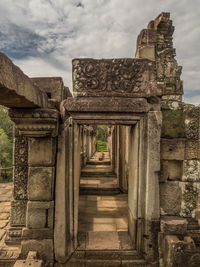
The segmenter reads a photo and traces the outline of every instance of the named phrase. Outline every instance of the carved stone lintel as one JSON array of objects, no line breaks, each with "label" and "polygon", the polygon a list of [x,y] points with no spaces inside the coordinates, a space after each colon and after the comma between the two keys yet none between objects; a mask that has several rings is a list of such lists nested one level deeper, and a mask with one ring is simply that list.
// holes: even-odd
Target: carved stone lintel
[{"label": "carved stone lintel", "polygon": [[73,83],[74,91],[77,96],[108,96],[137,97],[148,97],[154,95],[161,95],[162,92],[157,88],[155,62],[151,60],[145,59],[136,59],[127,58],[123,59],[105,59],[101,60],[91,59],[73,59]]},{"label": "carved stone lintel", "polygon": [[128,112],[141,113],[145,112],[145,113],[149,111],[152,105],[148,103],[146,99],[142,98],[132,99],[134,98],[118,98],[112,97],[114,98],[106,97],[94,97],[90,98],[84,97],[80,97],[82,98],[68,98],[68,99],[64,101],[64,106],[66,110],[66,112],[99,112],[112,112],[123,112],[127,113]]},{"label": "carved stone lintel", "polygon": [[15,122],[15,126],[20,135],[34,137],[55,136],[57,136],[58,132],[58,122],[59,114],[57,110],[49,109],[33,109],[29,110],[17,109],[12,109],[9,111],[9,115],[14,122]]}]

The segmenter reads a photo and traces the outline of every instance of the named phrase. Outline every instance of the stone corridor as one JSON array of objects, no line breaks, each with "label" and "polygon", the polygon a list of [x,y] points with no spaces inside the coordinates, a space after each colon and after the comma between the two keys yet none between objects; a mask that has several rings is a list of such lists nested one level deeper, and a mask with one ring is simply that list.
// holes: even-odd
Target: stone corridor
[{"label": "stone corridor", "polygon": [[112,172],[109,152],[100,152],[96,151],[81,171],[80,184],[79,209],[79,223],[78,246],[77,250],[69,263],[69,267],[72,262],[78,265],[79,260],[83,260],[87,263],[86,266],[95,266],[99,260],[99,264],[112,264],[112,266],[121,266],[122,262],[125,264],[140,264],[137,266],[143,266],[141,261],[137,259],[135,250],[133,248],[128,232],[128,198],[127,194],[120,193],[117,176]]},{"label": "stone corridor", "polygon": [[110,163],[109,152],[95,152],[94,156],[91,159],[86,166],[82,169],[81,173],[80,186],[81,192],[79,203],[79,239],[80,245],[79,249],[94,250],[108,250],[133,249],[128,234],[128,213],[127,194],[120,194],[116,176],[112,171]]}]

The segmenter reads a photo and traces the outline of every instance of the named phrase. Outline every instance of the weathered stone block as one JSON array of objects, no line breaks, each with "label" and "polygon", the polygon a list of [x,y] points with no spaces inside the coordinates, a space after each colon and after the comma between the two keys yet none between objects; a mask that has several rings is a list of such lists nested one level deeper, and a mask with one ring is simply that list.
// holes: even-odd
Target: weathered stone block
[{"label": "weathered stone block", "polygon": [[188,223],[186,219],[184,219],[177,217],[173,217],[169,216],[171,217],[165,217],[161,219],[161,232],[168,235],[180,235],[178,234],[184,235],[186,233],[187,229],[187,225]]},{"label": "weathered stone block", "polygon": [[179,214],[181,210],[181,206],[182,192],[178,182],[169,182],[165,183],[161,183],[160,186],[160,202],[161,214],[164,215],[179,215]]},{"label": "weathered stone block", "polygon": [[31,200],[35,200],[46,201],[53,200],[54,180],[54,167],[29,167],[29,171],[28,190],[28,199]]},{"label": "weathered stone block", "polygon": [[162,132],[161,136],[164,138],[184,138],[185,136],[185,125],[184,121],[183,112],[179,103],[180,102],[170,102],[170,104],[167,103],[167,104],[162,103],[162,113],[163,117],[162,128]]},{"label": "weathered stone block", "polygon": [[54,165],[55,161],[55,138],[29,138],[28,145],[28,162],[30,166],[37,166]]},{"label": "weathered stone block", "polygon": [[20,69],[20,68],[13,64],[11,60],[4,54],[0,52],[0,61],[1,71],[0,76],[1,84],[0,97],[0,101],[1,105],[4,105],[8,107],[17,107],[15,108],[23,107],[27,108],[34,107],[46,107],[48,104],[48,99],[46,93],[42,91],[37,87],[33,83]]},{"label": "weathered stone block", "polygon": [[42,260],[34,259],[27,259],[25,260],[17,260],[14,265],[13,267],[25,267],[29,266],[36,267],[43,267],[44,265],[43,266],[43,262]]},{"label": "weathered stone block", "polygon": [[191,104],[185,104],[185,102],[183,106],[183,110],[185,121],[185,128],[186,138],[192,140],[198,140],[199,138],[199,122],[200,108]]},{"label": "weathered stone block", "polygon": [[[191,237],[187,236],[185,236],[183,240],[180,240],[176,235],[172,235],[162,236],[160,233],[159,238],[159,242],[160,260],[163,264],[163,266],[178,267],[176,266],[186,267],[190,266],[188,261],[189,259],[189,254],[190,256],[192,252],[193,254],[195,250],[196,249],[195,244]],[[193,266],[197,266],[199,265],[195,265]]]},{"label": "weathered stone block", "polygon": [[200,184],[199,183],[189,182],[180,182],[180,185],[182,193],[181,209],[180,214],[183,217],[195,217],[195,213],[198,201],[198,197],[200,186]]},{"label": "weathered stone block", "polygon": [[161,173],[160,182],[164,182],[168,180],[181,180],[182,174],[182,162],[184,161],[172,160],[161,160]]},{"label": "weathered stone block", "polygon": [[161,142],[161,159],[170,160],[184,160],[185,148],[185,139],[163,139],[162,137]]},{"label": "weathered stone block", "polygon": [[194,140],[186,140],[185,155],[185,159],[189,160],[194,159],[200,159],[200,141]]},{"label": "weathered stone block", "polygon": [[182,180],[185,181],[199,181],[200,179],[200,161],[198,160],[184,160],[183,163],[183,173]]},{"label": "weathered stone block", "polygon": [[138,58],[146,58],[151,60],[155,60],[155,46],[153,45],[147,45],[149,46],[144,46],[139,48],[137,51],[138,54],[137,55]]},{"label": "weathered stone block", "polygon": [[21,200],[15,200],[11,202],[11,213],[10,222],[11,226],[25,226],[26,222],[26,203],[28,202]]},{"label": "weathered stone block", "polygon": [[46,210],[44,209],[34,209],[29,207],[29,205],[28,204],[27,211],[27,215],[26,226],[29,228],[45,228],[46,224]]},{"label": "weathered stone block", "polygon": [[54,257],[53,252],[53,243],[52,239],[45,239],[41,240],[23,240],[21,244],[21,258],[26,258],[30,250],[31,251],[35,251],[38,253],[38,257],[42,259],[48,263],[46,264],[53,262]]},{"label": "weathered stone block", "polygon": [[63,100],[63,96],[64,86],[62,78],[58,77],[35,77],[31,79],[35,85],[36,84],[39,88],[47,93],[49,98],[51,99],[55,99],[60,102]]},{"label": "weathered stone block", "polygon": [[22,233],[22,238],[25,239],[49,239],[53,238],[53,229],[45,228],[39,229],[35,229],[23,228]]},{"label": "weathered stone block", "polygon": [[27,207],[27,220],[26,226],[29,228],[37,229],[42,228],[52,228],[53,226],[53,211],[54,203],[53,201],[49,202],[29,201],[28,200]]},{"label": "weathered stone block", "polygon": [[163,95],[162,98],[162,100],[167,101],[177,101],[181,102],[182,100],[182,95]]}]

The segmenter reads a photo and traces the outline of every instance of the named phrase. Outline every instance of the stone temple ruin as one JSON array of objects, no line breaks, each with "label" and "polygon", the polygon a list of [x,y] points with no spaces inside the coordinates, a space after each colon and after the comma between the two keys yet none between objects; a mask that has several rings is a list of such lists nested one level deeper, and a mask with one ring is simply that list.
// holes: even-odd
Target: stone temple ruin
[{"label": "stone temple ruin", "polygon": [[[176,62],[172,39],[174,29],[169,13],[162,13],[139,33],[135,58],[105,59],[73,59],[73,97],[61,78],[29,78],[2,53],[0,55],[0,104],[9,107],[9,115],[14,123],[14,187],[11,205],[10,226],[6,234],[5,243],[0,250],[0,266],[85,266],[129,266],[196,267],[200,266],[200,203],[199,195],[200,181],[200,107],[182,102],[183,89],[180,77],[182,68]],[[96,130],[99,125],[107,125],[107,151],[99,155],[96,146]]]}]

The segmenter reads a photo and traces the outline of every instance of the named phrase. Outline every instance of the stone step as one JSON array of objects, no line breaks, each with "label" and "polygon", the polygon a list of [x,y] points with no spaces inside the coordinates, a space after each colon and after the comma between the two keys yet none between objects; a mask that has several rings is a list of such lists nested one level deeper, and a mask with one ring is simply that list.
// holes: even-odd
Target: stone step
[{"label": "stone step", "polygon": [[88,267],[139,267],[146,267],[146,262],[138,256],[137,252],[133,250],[129,251],[118,251],[120,250],[115,251],[111,250],[113,251],[76,251],[66,265],[63,265],[63,267],[83,267],[81,266]]},{"label": "stone step", "polygon": [[95,177],[102,177],[102,178],[106,176],[107,178],[107,176],[115,178],[116,177],[116,173],[115,175],[112,171],[105,172],[107,171],[90,171],[92,172],[86,171],[81,171],[81,177],[92,177],[90,176]]},{"label": "stone step", "polygon": [[20,251],[4,250],[2,249],[0,252],[0,267],[10,267],[14,266],[15,263],[19,256],[20,252]]},{"label": "stone step", "polygon": [[104,165],[109,166],[111,165],[111,162],[109,161],[89,161],[85,164],[95,166],[93,165],[98,166]]},{"label": "stone step", "polygon": [[88,187],[81,187],[80,185],[80,195],[112,195],[110,196],[118,194],[121,192],[120,189],[121,188],[104,188]]}]

